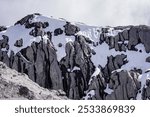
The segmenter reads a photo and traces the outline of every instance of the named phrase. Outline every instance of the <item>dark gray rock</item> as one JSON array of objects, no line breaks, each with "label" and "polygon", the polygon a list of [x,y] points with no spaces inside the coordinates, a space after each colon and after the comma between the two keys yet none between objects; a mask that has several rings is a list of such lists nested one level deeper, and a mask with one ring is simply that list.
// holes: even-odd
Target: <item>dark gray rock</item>
[{"label": "dark gray rock", "polygon": [[124,32],[119,32],[118,34],[120,38],[120,41],[124,42],[125,40],[125,39],[122,33]]},{"label": "dark gray rock", "polygon": [[101,44],[105,41],[105,37],[104,33],[101,33],[100,35],[99,44]]},{"label": "dark gray rock", "polygon": [[66,57],[66,67],[71,69],[70,70],[74,69],[73,68],[74,62],[74,53],[75,55],[74,44],[72,42],[68,42],[66,45],[65,49],[66,55],[65,59]]},{"label": "dark gray rock", "polygon": [[38,28],[42,28],[40,27],[45,28],[49,26],[49,23],[47,22],[35,22],[31,24],[33,27]]},{"label": "dark gray rock", "polygon": [[129,40],[129,31],[128,30],[124,30],[121,34],[124,40]]},{"label": "dark gray rock", "polygon": [[109,45],[109,49],[113,49],[115,46],[115,39],[112,37],[110,37],[110,38],[109,42],[110,40]]},{"label": "dark gray rock", "polygon": [[121,44],[121,51],[122,51],[126,52],[127,48],[125,44]]},{"label": "dark gray rock", "polygon": [[36,28],[32,29],[30,33],[29,32],[30,35],[35,37],[39,36],[43,37],[41,36],[45,36],[43,35],[46,34],[46,33],[41,26],[40,28],[36,27],[34,27]]},{"label": "dark gray rock", "polygon": [[14,45],[14,46],[18,47],[22,47],[23,45],[23,39],[20,39],[16,41]]},{"label": "dark gray rock", "polygon": [[54,30],[54,36],[57,36],[63,34],[63,30],[60,28],[58,28]]},{"label": "dark gray rock", "polygon": [[58,47],[62,47],[62,43],[60,43],[59,42]]},{"label": "dark gray rock", "polygon": [[94,76],[92,79],[92,80],[89,85],[88,91],[94,90],[95,92],[95,94],[94,99],[91,100],[104,100],[105,98],[105,94],[104,90],[105,90],[107,84],[104,77],[103,78],[103,74],[101,71],[98,76]]},{"label": "dark gray rock", "polygon": [[108,78],[109,78],[112,73],[112,71],[122,68],[120,67],[128,62],[125,60],[127,57],[126,55],[122,54],[120,55],[116,55],[114,58],[112,55],[108,57],[107,56],[107,61],[108,61],[106,65],[103,70],[104,74],[105,77]]},{"label": "dark gray rock", "polygon": [[115,69],[117,69],[122,68],[120,67],[128,62],[124,59],[127,58],[127,55],[122,54],[120,55],[116,55],[114,59],[114,63]]},{"label": "dark gray rock", "polygon": [[102,29],[102,33],[108,33],[108,29],[110,28],[102,28],[101,31]]},{"label": "dark gray rock", "polygon": [[87,37],[84,37],[86,42],[90,44],[92,44],[92,40]]},{"label": "dark gray rock", "polygon": [[150,80],[148,78],[146,81],[146,86],[148,87],[145,88],[145,92],[144,93],[146,94],[143,94],[143,99],[150,99]]},{"label": "dark gray rock", "polygon": [[26,28],[30,28],[33,27],[33,23],[32,25],[30,22],[35,16],[36,15],[40,16],[39,15],[41,14],[37,13],[33,13],[35,14],[31,14],[26,16],[20,20],[15,23],[15,25],[21,24],[19,25],[25,25]]},{"label": "dark gray rock", "polygon": [[118,43],[120,39],[118,34],[117,36],[114,37],[115,43],[115,49],[116,51],[120,51],[120,49]]},{"label": "dark gray rock", "polygon": [[43,28],[47,28],[49,25],[49,23],[48,22],[44,22],[43,24]]},{"label": "dark gray rock", "polygon": [[0,26],[0,32],[3,31],[7,30],[7,27],[3,26]]},{"label": "dark gray rock", "polygon": [[146,87],[145,85],[142,90],[142,94],[141,97],[142,95],[142,100],[145,100],[150,99],[150,80],[148,78],[146,81]]},{"label": "dark gray rock", "polygon": [[51,42],[52,36],[52,32],[48,31],[47,34],[47,36]]},{"label": "dark gray rock", "polygon": [[9,37],[5,35],[2,35],[3,40],[2,38],[0,41],[0,48],[6,48],[7,44],[8,46]]},{"label": "dark gray rock", "polygon": [[74,34],[80,31],[79,27],[76,26],[71,24],[72,23],[66,22],[66,25],[64,25],[65,31],[65,33],[67,36],[76,35]]},{"label": "dark gray rock", "polygon": [[40,43],[35,42],[33,43],[32,43],[31,47],[28,47],[23,49],[15,55],[15,54],[11,52],[10,59],[9,63],[10,67],[22,73],[26,73],[32,81],[33,81],[39,84],[40,86],[45,87],[51,89],[63,89],[63,85],[62,80],[60,68],[59,68],[56,55],[56,51],[53,48],[53,47],[41,41]]},{"label": "dark gray rock", "polygon": [[150,45],[149,47],[150,43],[150,38],[149,40],[150,34],[150,29],[147,27],[145,28],[140,29],[139,34],[140,41],[143,43],[146,51],[148,54],[150,51]]},{"label": "dark gray rock", "polygon": [[6,51],[3,51],[2,54],[2,60],[8,67],[9,65],[9,59],[8,55]]},{"label": "dark gray rock", "polygon": [[96,55],[96,53],[94,49],[92,49],[91,52],[93,55]]},{"label": "dark gray rock", "polygon": [[136,99],[136,95],[140,87],[140,83],[137,80],[138,74],[134,73],[131,73],[135,75],[134,76],[134,77],[132,76],[130,72],[124,71],[120,71],[122,72],[116,72],[112,73],[109,85],[111,89],[115,90],[114,91],[113,93],[106,96],[106,99],[110,100],[112,99],[119,100],[123,100]]},{"label": "dark gray rock", "polygon": [[147,60],[145,61],[150,63],[150,57],[147,57],[146,59]]},{"label": "dark gray rock", "polygon": [[129,32],[129,36],[128,49],[131,50],[135,50],[135,46],[140,43],[140,41],[138,33],[138,27],[134,27],[130,28]]}]

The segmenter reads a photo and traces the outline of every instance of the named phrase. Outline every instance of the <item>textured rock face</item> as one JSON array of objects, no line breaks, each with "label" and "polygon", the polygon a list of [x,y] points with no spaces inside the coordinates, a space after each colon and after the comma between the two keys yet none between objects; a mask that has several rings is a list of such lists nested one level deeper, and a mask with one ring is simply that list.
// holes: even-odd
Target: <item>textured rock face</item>
[{"label": "textured rock face", "polygon": [[[56,52],[55,51],[51,46],[46,44],[42,42],[38,43],[33,43],[32,46],[24,49],[20,52],[20,55],[13,57],[20,60],[19,63],[12,63],[12,68],[14,68],[20,72],[24,72],[29,75],[29,76],[32,80],[36,82],[41,86],[48,88],[57,89],[63,89],[62,83],[61,72],[57,62],[56,56]],[[15,59],[14,62],[16,61]],[[17,65],[19,64],[20,66]]]},{"label": "textured rock face", "polygon": [[133,72],[122,71],[120,72],[114,72],[111,76],[109,84],[109,88],[115,91],[113,92],[112,93],[107,95],[106,98],[107,99],[121,100],[125,100],[136,99],[136,97],[137,93],[140,88],[140,84],[137,79],[138,79],[138,74],[137,74]]},{"label": "textured rock face", "polygon": [[19,52],[15,54],[12,51],[9,58],[6,51],[1,51],[1,53],[0,60],[6,63],[9,67],[14,69],[22,73],[26,73],[33,81],[37,82],[40,86],[48,88],[57,89],[63,89],[62,82],[61,72],[56,58],[56,53],[55,51],[51,46],[46,44],[42,42],[38,43],[34,42],[36,43],[32,43],[31,47],[28,47],[23,49]]},{"label": "textured rock face", "polygon": [[150,99],[150,79],[147,79],[146,82],[146,86],[148,87],[144,88],[143,89],[143,95],[142,93],[143,97],[142,98],[146,100],[146,99]]},{"label": "textured rock face", "polygon": [[[149,41],[150,33],[150,28],[147,26],[143,26],[109,27],[103,28],[87,26],[82,24],[73,24],[69,22],[62,20],[56,20],[44,17],[39,14],[33,14],[25,17],[16,23],[12,29],[0,32],[0,60],[6,64],[10,67],[22,73],[26,73],[30,79],[38,84],[43,87],[50,89],[59,89],[64,90],[67,96],[71,99],[88,99],[109,100],[113,99],[118,100],[143,99],[149,99],[150,94],[149,77],[146,77],[143,75],[146,70],[150,68],[150,54],[149,56],[150,48],[150,39]],[[33,94],[26,87],[21,87],[19,91],[22,96],[29,95]],[[14,32],[19,32],[17,31],[22,30],[21,36],[17,33],[14,37]]]},{"label": "textured rock face", "polygon": [[127,56],[123,54],[119,55],[116,55],[114,58],[111,54],[111,56],[107,58],[107,62],[108,61],[103,71],[105,77],[110,77],[110,76],[112,72],[113,71],[121,68],[121,66],[127,63],[127,60],[125,60]]},{"label": "textured rock face", "polygon": [[150,28],[147,26],[131,26],[126,29],[120,32],[120,29],[118,34],[114,36],[106,36],[107,32],[108,29],[106,28],[104,32],[103,30],[100,36],[100,40],[99,44],[100,43],[106,42],[109,46],[110,50],[111,49],[115,48],[116,51],[124,51],[126,52],[128,50],[138,51],[135,46],[141,43],[143,44],[147,53],[149,53],[150,51],[149,44],[150,44],[149,40]]},{"label": "textured rock face", "polygon": [[65,24],[64,26],[65,30],[65,34],[68,36],[75,35],[75,33],[79,32],[80,30],[77,26],[70,24],[72,23],[67,22],[66,26]]},{"label": "textured rock face", "polygon": [[[76,38],[74,42],[69,42],[67,43],[65,48],[66,52],[66,56],[60,61],[61,71],[62,69],[62,75],[64,78],[63,82],[65,87],[64,87],[65,92],[67,92],[67,96],[70,98],[75,99],[80,99],[82,98],[84,94],[84,90],[88,88],[88,86],[87,86],[91,76],[94,70],[94,67],[92,61],[91,63],[90,57],[91,51],[88,45],[86,44],[85,39],[84,37],[80,36],[76,36]],[[74,69],[77,68],[79,69]]]},{"label": "textured rock face", "polygon": [[41,87],[32,81],[23,73],[18,73],[18,72],[7,67],[4,63],[0,62],[0,99],[18,99],[39,100],[54,100],[67,99],[64,92],[60,90],[59,91],[53,90],[51,90],[45,89]]}]

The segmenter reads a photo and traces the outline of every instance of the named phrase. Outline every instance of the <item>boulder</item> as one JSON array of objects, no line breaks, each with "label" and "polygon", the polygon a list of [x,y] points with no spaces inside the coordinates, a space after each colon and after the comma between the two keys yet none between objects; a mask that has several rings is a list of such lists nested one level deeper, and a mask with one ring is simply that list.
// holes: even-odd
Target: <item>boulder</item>
[{"label": "boulder", "polygon": [[65,26],[64,24],[65,32],[65,33],[67,36],[76,35],[74,34],[80,31],[79,27],[76,26],[71,24],[70,22],[67,22]]},{"label": "boulder", "polygon": [[63,34],[63,30],[60,28],[58,28],[54,30],[54,36],[57,36]]},{"label": "boulder", "polygon": [[23,45],[23,39],[20,39],[16,41],[14,45],[14,46],[18,47],[22,47]]}]

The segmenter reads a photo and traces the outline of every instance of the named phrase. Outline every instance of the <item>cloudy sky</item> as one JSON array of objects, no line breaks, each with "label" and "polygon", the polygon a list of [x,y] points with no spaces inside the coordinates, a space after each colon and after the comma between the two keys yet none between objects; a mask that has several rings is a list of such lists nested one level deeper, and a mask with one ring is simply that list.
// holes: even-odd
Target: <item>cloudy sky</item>
[{"label": "cloudy sky", "polygon": [[143,24],[150,25],[150,0],[0,0],[0,25],[11,25],[15,23],[15,22],[28,14],[38,12],[44,15],[49,16],[53,16],[57,18],[64,18],[70,21],[74,21],[83,22],[90,25],[94,25],[105,26],[109,25],[113,26],[120,25],[130,25],[128,24],[136,25]]}]

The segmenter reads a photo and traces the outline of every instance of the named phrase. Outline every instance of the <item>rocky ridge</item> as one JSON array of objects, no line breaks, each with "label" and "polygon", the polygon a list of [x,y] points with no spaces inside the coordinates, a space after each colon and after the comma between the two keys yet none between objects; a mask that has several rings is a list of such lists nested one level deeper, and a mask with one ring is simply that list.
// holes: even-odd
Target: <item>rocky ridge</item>
[{"label": "rocky ridge", "polygon": [[[107,27],[99,27],[84,25],[86,24],[68,22],[68,21],[61,19],[48,18],[36,13],[27,16],[17,22],[14,26],[8,27],[4,30],[0,31],[0,61],[6,63],[9,67],[14,69],[20,72],[28,75],[31,80],[37,83],[41,86],[50,89],[60,89],[66,92],[67,97],[71,99],[103,99],[101,100],[110,99],[108,100],[116,99],[124,100],[137,99],[149,99],[149,74],[148,70],[150,67],[150,46],[150,42],[149,38],[150,30],[149,26],[139,25],[141,26]],[[146,73],[148,77],[143,77]]]}]

